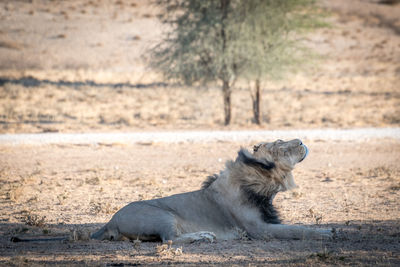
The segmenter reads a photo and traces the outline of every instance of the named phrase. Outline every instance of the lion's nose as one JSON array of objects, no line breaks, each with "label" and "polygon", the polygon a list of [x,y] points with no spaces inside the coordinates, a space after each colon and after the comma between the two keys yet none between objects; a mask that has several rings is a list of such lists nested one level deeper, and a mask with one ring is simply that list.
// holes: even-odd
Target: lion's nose
[{"label": "lion's nose", "polygon": [[296,141],[297,142],[299,146],[303,145],[302,141],[300,139],[296,139],[292,141]]}]

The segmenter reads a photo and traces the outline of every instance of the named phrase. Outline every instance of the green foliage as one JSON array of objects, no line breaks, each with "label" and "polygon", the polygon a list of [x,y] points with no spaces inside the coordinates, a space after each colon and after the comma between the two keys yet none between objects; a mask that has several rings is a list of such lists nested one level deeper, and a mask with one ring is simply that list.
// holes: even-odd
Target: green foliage
[{"label": "green foliage", "polygon": [[307,61],[311,54],[301,43],[300,34],[322,25],[313,0],[209,0],[205,1],[197,0],[161,0],[156,2],[165,9],[160,16],[161,20],[169,25],[171,30],[166,34],[162,42],[152,50],[152,66],[162,72],[169,79],[177,79],[189,84],[199,81],[206,82],[218,80],[226,81],[230,84],[238,78],[252,79],[278,77],[287,69],[295,67]]},{"label": "green foliage", "polygon": [[247,79],[263,79],[280,78],[288,70],[293,70],[315,58],[315,54],[304,45],[302,38],[303,34],[311,30],[325,25],[322,21],[314,0],[287,0],[283,1],[275,0],[250,0],[246,1],[242,1],[239,10],[241,11],[240,26],[241,37],[237,44],[239,49],[244,50],[239,53],[245,57],[245,66],[242,76]]},{"label": "green foliage", "polygon": [[153,57],[152,66],[160,70],[165,74],[166,78],[176,78],[182,80],[188,84],[198,81],[208,82],[220,79],[226,81],[231,80],[235,75],[235,71],[236,59],[233,55],[232,46],[232,40],[237,39],[237,32],[233,31],[230,22],[232,20],[233,10],[229,0],[213,1],[203,1],[195,0],[177,1],[159,1],[158,3],[164,7],[165,11],[161,16],[162,21],[170,25],[171,29],[165,36],[164,40],[157,46],[153,50]]}]

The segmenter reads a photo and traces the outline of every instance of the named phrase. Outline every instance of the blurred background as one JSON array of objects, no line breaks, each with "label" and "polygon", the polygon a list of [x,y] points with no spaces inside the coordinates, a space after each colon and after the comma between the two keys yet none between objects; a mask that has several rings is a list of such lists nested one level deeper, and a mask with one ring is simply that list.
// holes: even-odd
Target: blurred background
[{"label": "blurred background", "polygon": [[318,21],[327,24],[313,28],[302,35],[302,44],[319,58],[315,62],[305,59],[297,70],[287,69],[281,79],[263,78],[259,86],[260,100],[259,121],[254,117],[254,104],[256,83],[254,77],[243,75],[244,79],[230,80],[231,100],[231,118],[227,124],[224,106],[223,80],[216,78],[206,82],[194,82],[189,85],[180,79],[168,80],[162,71],[151,64],[154,45],[165,44],[165,33],[174,28],[172,24],[161,22],[168,14],[163,6],[148,1],[108,0],[86,0],[62,1],[39,0],[21,1],[0,1],[0,133],[8,133],[130,131],[164,129],[262,129],[321,128],[400,127],[400,5],[398,1],[360,0],[319,1],[314,9],[318,16]]}]

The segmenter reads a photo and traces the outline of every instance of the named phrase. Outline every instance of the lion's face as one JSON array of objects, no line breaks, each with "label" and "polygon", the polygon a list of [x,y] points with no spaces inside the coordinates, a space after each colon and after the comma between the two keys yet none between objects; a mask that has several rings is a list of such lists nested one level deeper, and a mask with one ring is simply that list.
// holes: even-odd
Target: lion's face
[{"label": "lion's face", "polygon": [[271,160],[274,162],[278,162],[287,163],[293,166],[298,163],[302,161],[307,156],[308,152],[307,147],[303,144],[301,140],[295,139],[287,142],[280,140],[274,142],[266,143],[261,143],[255,146],[254,147],[254,152],[253,154],[255,158],[262,159]]}]

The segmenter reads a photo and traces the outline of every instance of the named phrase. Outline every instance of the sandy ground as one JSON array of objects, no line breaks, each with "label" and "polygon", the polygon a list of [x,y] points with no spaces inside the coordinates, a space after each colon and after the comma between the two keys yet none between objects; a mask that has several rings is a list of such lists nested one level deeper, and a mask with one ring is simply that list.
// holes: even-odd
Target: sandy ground
[{"label": "sandy ground", "polygon": [[108,220],[115,211],[131,201],[154,198],[198,189],[205,177],[222,169],[225,161],[234,158],[239,146],[252,147],[250,143],[223,142],[196,144],[110,145],[82,145],[8,146],[3,144],[0,148],[0,189],[0,265],[98,265],[102,266],[163,265],[204,265],[221,264],[225,266],[253,266],[269,264],[283,266],[293,265],[316,266],[336,264],[347,265],[393,266],[400,264],[400,229],[399,224],[400,206],[400,169],[398,164],[400,145],[399,140],[381,139],[366,142],[348,141],[305,141],[311,151],[310,156],[294,170],[294,175],[299,188],[293,191],[281,193],[275,200],[285,223],[311,225],[315,227],[335,227],[339,234],[338,239],[332,241],[280,240],[265,241],[247,240],[225,241],[219,240],[214,244],[201,243],[163,248],[157,243],[149,243],[80,241],[24,243],[13,243],[8,240],[13,236],[26,237],[39,237],[70,236],[73,231],[84,232],[93,231]]}]

